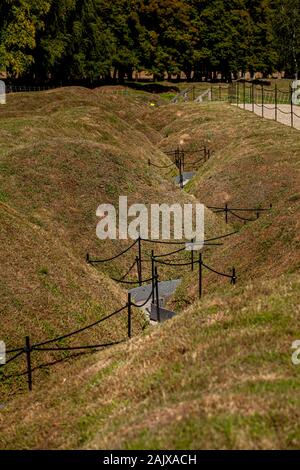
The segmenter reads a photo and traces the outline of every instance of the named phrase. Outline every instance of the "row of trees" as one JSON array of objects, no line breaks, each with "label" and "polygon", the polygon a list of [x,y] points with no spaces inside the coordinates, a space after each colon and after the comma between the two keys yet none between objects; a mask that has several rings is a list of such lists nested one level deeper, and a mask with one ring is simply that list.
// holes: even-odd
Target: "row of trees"
[{"label": "row of trees", "polygon": [[0,0],[0,70],[5,69],[10,77],[38,82],[86,80],[92,82],[117,78],[122,81],[126,75],[131,80],[133,70],[143,70],[154,74],[155,78],[161,77],[165,72],[171,75],[184,72],[188,78],[214,78],[218,72],[228,81],[242,71],[270,73],[275,70],[284,70],[291,75],[297,73],[300,56],[300,0],[115,0],[111,2],[103,0]]}]

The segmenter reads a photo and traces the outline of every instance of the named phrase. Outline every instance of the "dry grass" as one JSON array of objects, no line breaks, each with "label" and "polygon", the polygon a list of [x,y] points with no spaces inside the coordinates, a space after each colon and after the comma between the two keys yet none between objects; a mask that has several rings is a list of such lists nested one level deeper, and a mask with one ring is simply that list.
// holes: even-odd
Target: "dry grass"
[{"label": "dry grass", "polygon": [[165,325],[131,341],[128,345],[116,348],[70,366],[58,379],[50,378],[46,397],[42,389],[34,391],[31,396],[20,398],[4,409],[1,420],[1,448],[83,448],[94,449],[117,448],[127,449],[236,448],[298,448],[300,436],[298,413],[299,407],[299,369],[291,364],[291,344],[299,335],[299,310],[300,290],[299,275],[280,280],[280,288],[277,282],[255,283],[219,296],[217,302],[215,296],[208,297],[202,305],[196,304]]},{"label": "dry grass", "polygon": [[[171,304],[181,312],[175,319],[157,328],[143,331],[144,319],[136,313],[134,339],[128,343],[56,368],[49,377],[36,375],[34,392],[8,401],[0,416],[1,448],[230,448],[296,448],[299,444],[297,388],[299,384],[298,369],[291,365],[291,344],[299,335],[299,214],[299,138],[297,132],[225,105],[181,105],[150,108],[146,94],[117,95],[73,88],[34,95],[9,96],[8,108],[1,108],[1,136],[3,143],[0,152],[2,268],[1,291],[5,338],[21,341],[29,328],[37,339],[84,324],[126,299],[126,293],[109,279],[109,274],[121,275],[132,261],[132,254],[113,266],[96,270],[86,265],[83,258],[87,250],[99,257],[114,255],[127,245],[119,242],[100,244],[95,237],[95,208],[102,202],[116,203],[119,194],[128,194],[130,202],[166,202],[199,200],[207,205],[218,205],[228,201],[236,206],[265,206],[272,202],[274,210],[244,227],[235,221],[226,227],[219,217],[206,210],[206,235],[211,237],[239,227],[241,232],[218,249],[209,249],[205,255],[210,265],[225,272],[236,265],[239,281],[236,289],[205,275],[205,297],[201,303],[193,303],[197,295],[197,277],[187,273]],[[172,177],[147,166],[149,156],[157,163],[168,161],[160,149],[168,149],[182,142],[188,147],[208,145],[215,150],[214,156],[200,171],[184,195],[172,185]],[[115,325],[86,336],[86,340],[110,338],[124,330],[124,319]],[[170,269],[163,276],[176,278],[179,273]]]},{"label": "dry grass", "polygon": [[[157,163],[170,162],[155,144],[160,135],[145,122],[142,115],[149,112],[147,105],[149,97],[142,94],[126,96],[102,95],[99,90],[91,91],[82,88],[67,88],[47,92],[9,95],[7,106],[1,107],[0,122],[1,147],[0,152],[0,182],[1,252],[0,257],[2,273],[0,282],[2,323],[1,339],[6,340],[8,348],[23,345],[25,335],[29,333],[33,342],[44,340],[81,327],[125,305],[127,297],[125,290],[110,280],[108,276],[120,277],[132,265],[136,252],[132,251],[114,263],[101,266],[96,269],[85,265],[86,252],[97,258],[109,258],[128,246],[128,242],[113,241],[101,242],[96,237],[96,210],[99,204],[107,202],[117,205],[119,195],[128,195],[129,203],[174,202],[191,200],[174,187],[172,181],[155,169],[148,167],[148,157]],[[71,344],[95,344],[124,338],[126,317],[122,316],[73,340]],[[5,393],[16,391],[12,384],[24,389],[24,379],[16,382],[15,378],[4,385]],[[207,231],[223,230],[223,224],[211,215]],[[145,318],[136,312],[135,334],[145,327]],[[144,256],[150,255],[152,246],[148,245],[145,249]],[[166,278],[174,276],[174,270],[165,271]],[[44,357],[49,360],[58,360],[62,356]],[[143,275],[149,277],[150,263]],[[17,373],[13,365],[9,373]]]}]

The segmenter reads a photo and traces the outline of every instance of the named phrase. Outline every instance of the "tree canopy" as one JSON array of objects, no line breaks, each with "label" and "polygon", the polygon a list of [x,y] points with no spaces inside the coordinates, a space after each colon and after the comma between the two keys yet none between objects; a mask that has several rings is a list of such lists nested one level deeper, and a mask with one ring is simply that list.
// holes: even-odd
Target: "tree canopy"
[{"label": "tree canopy", "polygon": [[220,72],[224,79],[229,79],[240,71],[269,73],[275,70],[285,70],[290,74],[297,74],[300,57],[300,0],[117,0],[110,2],[103,0],[8,0],[2,0],[0,6],[0,69],[5,69],[10,77],[28,79],[35,82],[84,80],[91,83],[101,80],[110,80],[117,77],[121,82],[126,75],[130,80],[133,71],[146,71],[158,78],[167,73],[171,75],[185,73],[188,78],[213,78]]}]

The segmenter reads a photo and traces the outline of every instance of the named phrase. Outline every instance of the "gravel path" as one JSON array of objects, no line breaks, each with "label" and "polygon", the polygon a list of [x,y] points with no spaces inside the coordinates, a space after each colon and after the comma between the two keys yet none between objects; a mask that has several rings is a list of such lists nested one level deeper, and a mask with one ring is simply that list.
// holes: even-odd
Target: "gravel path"
[{"label": "gravel path", "polygon": [[[194,172],[185,172],[181,175],[183,175],[183,186],[184,186],[197,174]],[[175,183],[178,185],[180,184],[180,176],[178,176],[174,178]]]},{"label": "gravel path", "polygon": [[[292,123],[291,114],[291,105],[286,105],[280,104],[282,105],[278,105],[277,121],[283,124],[291,127],[291,121]],[[254,111],[256,115],[262,116],[267,119],[275,120],[276,113],[273,105],[269,104],[265,104],[264,110],[261,105],[254,105]],[[294,112],[297,116],[294,115],[293,119],[294,121],[294,128],[300,130],[300,106],[294,106]],[[240,104],[238,107],[249,111],[253,111],[252,104],[246,104],[244,108],[244,104]],[[238,106],[235,103],[234,106]]]},{"label": "gravel path", "polygon": [[[165,299],[171,296],[175,291],[180,284],[181,283],[181,279],[159,282],[159,296],[161,299]],[[152,290],[152,284],[148,284],[148,285],[131,289],[129,291],[132,295],[136,303],[143,303],[149,296]]]}]

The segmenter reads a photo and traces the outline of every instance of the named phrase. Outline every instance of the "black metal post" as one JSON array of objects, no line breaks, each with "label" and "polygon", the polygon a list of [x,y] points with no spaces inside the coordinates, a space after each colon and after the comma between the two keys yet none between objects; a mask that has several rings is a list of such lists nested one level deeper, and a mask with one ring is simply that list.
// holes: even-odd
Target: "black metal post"
[{"label": "black metal post", "polygon": [[228,223],[228,205],[226,202],[225,207],[225,221],[227,225]]},{"label": "black metal post", "polygon": [[90,264],[90,257],[88,252],[86,255],[86,260],[87,264]]},{"label": "black metal post", "polygon": [[156,299],[157,317],[157,321],[160,322],[160,313],[159,296],[159,278],[158,274],[157,267],[155,267],[155,271],[156,289]]},{"label": "black metal post", "polygon": [[180,155],[179,171],[179,176],[180,188],[183,189],[183,181],[182,166],[181,156]]},{"label": "black metal post", "polygon": [[[193,273],[194,269],[194,252],[193,247],[192,245],[191,256],[191,270]],[[194,239],[193,240],[192,238],[191,243],[194,244]]]},{"label": "black metal post", "polygon": [[27,365],[27,369],[28,383],[29,391],[32,391],[32,377],[31,358],[31,351],[30,337],[28,336],[26,336],[25,341],[25,348]]},{"label": "black metal post", "polygon": [[254,114],[255,111],[255,86],[253,82],[252,81],[252,110]]},{"label": "black metal post", "polygon": [[294,117],[293,100],[293,89],[291,84],[290,88],[291,100],[291,126],[293,129],[294,125]]},{"label": "black metal post", "polygon": [[202,297],[203,290],[202,285],[202,266],[203,262],[202,257],[202,253],[199,253],[199,262],[198,260],[199,266],[199,283],[198,287],[199,289],[199,299],[203,298]]},{"label": "black metal post", "polygon": [[151,255],[151,259],[152,279],[152,302],[154,305],[155,299],[155,265],[154,250],[152,250]]},{"label": "black metal post", "polygon": [[232,273],[232,279],[231,283],[234,285],[236,285],[236,271],[234,267],[233,266]]},{"label": "black metal post", "polygon": [[275,119],[276,123],[278,119],[278,87],[276,83],[275,85]]},{"label": "black metal post", "polygon": [[128,311],[128,338],[130,339],[132,335],[132,310],[131,293],[128,293],[128,305],[127,303]]},{"label": "black metal post", "polygon": [[141,242],[141,238],[139,235],[138,241],[138,245],[139,267],[139,285],[142,286],[142,249]]},{"label": "black metal post", "polygon": [[243,85],[243,95],[244,109],[246,109],[246,83],[244,80]]},{"label": "black metal post", "polygon": [[262,83],[262,117],[264,117],[264,86]]},{"label": "black metal post", "polygon": [[140,265],[140,261],[138,256],[136,256],[136,261],[137,269],[138,281],[140,287],[142,285],[141,278]]}]

